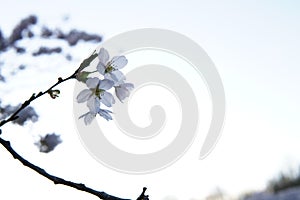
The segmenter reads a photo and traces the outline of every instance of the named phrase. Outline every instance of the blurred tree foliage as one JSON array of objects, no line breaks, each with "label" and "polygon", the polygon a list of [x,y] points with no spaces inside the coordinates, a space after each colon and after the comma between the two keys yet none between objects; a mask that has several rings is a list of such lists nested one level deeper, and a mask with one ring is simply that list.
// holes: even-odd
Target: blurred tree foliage
[{"label": "blurred tree foliage", "polygon": [[279,192],[279,191],[294,187],[299,187],[300,185],[300,167],[299,165],[298,170],[290,170],[287,172],[280,172],[277,177],[276,177],[272,179],[268,182],[267,189],[275,193]]}]

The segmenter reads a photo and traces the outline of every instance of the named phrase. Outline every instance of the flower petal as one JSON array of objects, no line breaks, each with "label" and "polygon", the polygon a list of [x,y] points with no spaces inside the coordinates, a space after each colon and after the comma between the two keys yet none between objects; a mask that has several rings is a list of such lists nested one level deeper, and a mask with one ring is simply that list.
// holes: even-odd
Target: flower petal
[{"label": "flower petal", "polygon": [[130,91],[131,90],[135,87],[134,86],[132,83],[125,83],[121,85],[123,86],[121,87],[124,87]]},{"label": "flower petal", "polygon": [[119,99],[122,103],[124,99],[129,96],[130,93],[128,89],[124,87],[118,86],[119,87],[115,87],[115,92],[118,99]]},{"label": "flower petal", "polygon": [[84,117],[84,121],[85,125],[89,125],[93,120],[95,118],[96,114],[89,112],[88,112],[84,114],[79,117],[79,119]]},{"label": "flower petal", "polygon": [[98,97],[93,98],[95,97],[91,98],[87,101],[87,107],[89,108],[90,112],[95,113],[97,113],[99,109],[100,105],[100,101]]},{"label": "flower petal", "polygon": [[96,68],[97,68],[97,70],[100,74],[104,75],[105,73],[105,71],[106,67],[103,63],[99,62]]},{"label": "flower petal", "polygon": [[106,119],[108,122],[108,120],[112,120],[112,116],[109,114],[112,113],[111,111],[103,109],[99,109],[99,110],[98,114],[102,117]]},{"label": "flower petal", "polygon": [[92,91],[88,89],[85,89],[83,90],[79,93],[77,97],[77,101],[78,103],[82,103],[86,101],[91,97],[92,93]]},{"label": "flower petal", "polygon": [[92,77],[94,78],[88,78],[86,82],[87,87],[91,89],[96,88],[99,83],[100,80],[96,77]]},{"label": "flower petal", "polygon": [[105,91],[101,94],[101,98],[100,101],[105,105],[108,107],[111,107],[115,102],[113,95],[110,93]]},{"label": "flower petal", "polygon": [[86,113],[88,114],[84,117],[85,126],[86,125],[92,124],[91,123],[94,119],[96,116],[95,114],[89,112],[90,113]]},{"label": "flower petal", "polygon": [[108,79],[103,79],[105,80],[100,80],[99,89],[108,90],[113,87],[114,83],[113,81]]},{"label": "flower petal", "polygon": [[107,50],[103,48],[101,48],[98,55],[98,58],[101,63],[105,65],[103,66],[105,66],[109,59],[109,54]]},{"label": "flower petal", "polygon": [[110,63],[111,66],[115,69],[120,69],[124,67],[125,67],[125,66],[128,62],[128,61],[125,56],[117,56],[113,57]]},{"label": "flower petal", "polygon": [[109,79],[113,81],[114,81],[115,85],[119,85],[123,83],[125,79],[125,77],[122,72],[118,70],[116,70],[112,71],[109,75]]}]

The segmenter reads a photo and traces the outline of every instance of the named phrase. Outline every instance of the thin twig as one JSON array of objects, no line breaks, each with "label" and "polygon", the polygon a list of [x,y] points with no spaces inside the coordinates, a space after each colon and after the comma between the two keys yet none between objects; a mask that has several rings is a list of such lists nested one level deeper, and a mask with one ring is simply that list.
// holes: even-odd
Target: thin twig
[{"label": "thin twig", "polygon": [[64,79],[60,78],[58,78],[58,81],[49,88],[43,92],[40,92],[36,95],[34,92],[28,100],[24,101],[20,108],[15,111],[9,118],[0,122],[0,127],[1,127],[7,123],[16,120],[18,118],[18,114],[25,108],[33,101],[42,96],[51,92],[53,88],[62,83],[68,80],[72,79],[76,77],[76,74],[72,74],[72,75]]},{"label": "thin twig", "polygon": [[71,79],[76,78],[77,74],[86,67],[90,65],[90,64],[98,55],[95,50],[92,55],[83,61],[78,68],[73,74],[68,77],[64,79],[60,77],[59,77],[57,82],[51,86],[46,90],[44,92],[40,92],[36,95],[34,92],[29,99],[23,102],[19,109],[18,109],[7,119],[1,121],[0,123],[0,127],[11,121],[13,121],[17,119],[20,112],[21,111],[29,105],[30,105],[31,102],[42,96],[46,94],[50,94],[51,93],[53,88],[62,83]]},{"label": "thin twig", "polygon": [[[126,199],[113,196],[108,194],[104,192],[97,191],[93,189],[88,187],[81,183],[75,183],[71,181],[68,181],[59,177],[52,175],[48,173],[43,169],[31,163],[18,154],[15,150],[11,147],[10,142],[5,140],[0,137],[0,142],[13,157],[18,160],[25,166],[35,171],[39,174],[54,182],[54,184],[60,184],[64,185],[89,193],[98,197],[101,199],[106,200],[129,200],[131,199]],[[138,200],[143,200],[145,196],[146,197],[144,193],[145,193],[146,188],[143,188],[143,192],[142,193],[138,198]]]}]

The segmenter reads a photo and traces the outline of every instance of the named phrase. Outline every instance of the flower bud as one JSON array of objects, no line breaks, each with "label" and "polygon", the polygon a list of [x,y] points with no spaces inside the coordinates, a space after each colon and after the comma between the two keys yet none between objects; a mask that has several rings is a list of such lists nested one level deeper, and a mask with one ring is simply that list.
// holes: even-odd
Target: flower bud
[{"label": "flower bud", "polygon": [[78,73],[77,72],[76,79],[81,82],[86,83],[86,81],[88,78],[87,79],[88,76],[91,72],[82,71]]},{"label": "flower bud", "polygon": [[54,98],[59,97],[60,91],[61,90],[51,90],[47,92],[49,93],[48,94],[52,97],[50,98],[56,99]]}]

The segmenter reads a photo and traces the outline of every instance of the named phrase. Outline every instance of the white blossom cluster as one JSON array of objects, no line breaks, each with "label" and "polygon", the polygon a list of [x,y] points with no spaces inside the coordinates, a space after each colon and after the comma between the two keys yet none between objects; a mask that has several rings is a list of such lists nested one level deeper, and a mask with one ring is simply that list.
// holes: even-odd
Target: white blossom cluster
[{"label": "white blossom cluster", "polygon": [[[85,89],[80,92],[77,97],[77,103],[86,103],[89,111],[78,118],[84,118],[84,123],[87,125],[91,123],[96,116],[98,114],[107,120],[112,120],[111,111],[106,109],[101,109],[102,103],[107,107],[111,107],[115,103],[115,99],[113,95],[108,91],[114,87],[116,97],[122,102],[125,98],[129,96],[130,92],[135,86],[131,83],[126,83],[125,81],[126,79],[124,75],[120,70],[125,67],[128,62],[125,56],[116,56],[109,60],[109,54],[107,50],[103,48],[101,48],[97,57],[99,61],[97,65],[97,70],[93,72],[82,71],[83,69],[77,74],[77,80],[85,83],[88,89]],[[88,77],[95,72],[102,78],[96,77]]]}]

